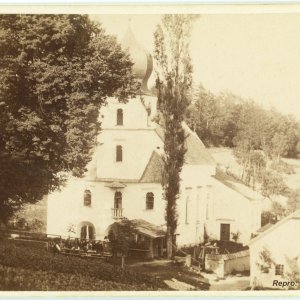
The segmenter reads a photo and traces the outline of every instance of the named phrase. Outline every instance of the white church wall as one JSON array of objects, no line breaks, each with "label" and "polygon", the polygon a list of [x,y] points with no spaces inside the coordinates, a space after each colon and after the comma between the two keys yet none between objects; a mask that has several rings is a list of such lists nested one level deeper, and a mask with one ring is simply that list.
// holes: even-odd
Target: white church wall
[{"label": "white church wall", "polygon": [[[120,103],[117,99],[113,98],[108,98],[108,105],[103,106],[100,111],[99,117],[99,121],[101,121],[101,125],[102,129],[114,128],[119,129],[125,128],[128,129],[145,129],[150,127],[147,121],[147,112],[144,106],[140,100],[140,96],[137,96],[137,98],[130,99],[127,103]],[[123,110],[123,125],[117,125],[117,112],[118,108]]]},{"label": "white church wall", "polygon": [[[103,178],[130,179],[140,179],[153,151],[163,147],[162,142],[155,132],[154,130],[149,129],[145,130],[104,130],[99,136],[99,145],[97,149],[97,178]],[[121,162],[116,162],[116,146],[118,145],[122,146],[123,157]]]},{"label": "white church wall", "polygon": [[[78,179],[72,178],[64,189],[60,192],[56,192],[50,195],[48,201],[48,227],[47,232],[50,234],[55,234],[67,236],[70,225],[74,226],[76,232],[74,236],[80,237],[80,222],[90,222],[95,226],[96,238],[102,238],[107,225],[111,224],[111,211],[113,200],[110,202],[104,200],[106,198],[106,191],[101,183],[93,182],[88,182]],[[91,206],[84,206],[84,191],[87,189],[91,191]]]},{"label": "white church wall", "polygon": [[[247,199],[217,181],[212,179],[207,182],[208,186],[189,186],[183,181],[184,188],[178,201],[178,225],[177,232],[179,233],[177,240],[179,245],[203,242],[204,224],[206,224],[207,233],[212,238],[220,239],[220,227],[221,223],[230,224],[230,232],[241,231],[240,242],[247,242],[254,231],[253,226],[253,203]],[[112,210],[114,207],[114,194],[116,190],[106,186],[107,184],[103,182],[90,182],[72,178],[67,186],[60,192],[56,192],[50,195],[48,201],[48,233],[62,235],[68,235],[68,228],[71,224],[75,225],[78,237],[80,233],[79,224],[84,221],[91,222],[95,227],[97,239],[103,239],[106,233],[106,230],[109,225],[116,221],[112,216]],[[146,183],[126,183],[126,187],[120,190],[122,193],[122,202],[123,216],[129,219],[143,219],[149,222],[160,226],[165,224],[165,201],[162,196],[163,192],[160,184]],[[84,189],[90,189],[92,196],[92,202],[90,207],[85,207],[83,203]],[[146,210],[146,194],[151,191],[154,195],[154,206],[153,210]],[[256,212],[257,217],[260,212]]]},{"label": "white church wall", "polygon": [[[182,179],[181,184],[181,194],[179,199],[177,208],[178,214],[178,224],[177,233],[178,231],[177,241],[178,245],[195,244],[203,242],[204,230],[204,223],[206,215],[206,205],[208,197],[208,186],[210,183],[210,176],[205,175],[207,171],[205,166],[200,166],[196,169],[191,166],[184,166],[183,171],[181,175]],[[191,172],[195,172],[193,177]]]},{"label": "white church wall", "polygon": [[207,208],[208,209],[206,223],[207,232],[210,237],[216,239],[220,239],[220,230],[221,224],[230,224],[230,238],[232,237],[232,233],[240,232],[239,242],[245,243],[249,241],[251,237],[251,233],[254,233],[260,226],[259,219],[260,221],[260,210],[256,200],[252,201],[218,181],[213,178],[212,183],[210,197]]},{"label": "white church wall", "polygon": [[[50,195],[48,201],[48,214],[47,233],[68,236],[68,229],[72,224],[77,232],[73,236],[80,237],[80,223],[85,222],[91,222],[95,227],[96,239],[104,239],[108,226],[117,220],[113,218],[114,198],[116,190],[106,186],[107,184],[103,182],[88,182],[78,179],[72,178],[69,182],[67,186],[60,191],[55,192]],[[164,202],[162,198],[162,190],[160,184],[136,183],[127,183],[125,189],[118,189],[122,194],[122,212],[123,216],[129,219],[143,219],[157,225],[164,225]],[[146,210],[146,193],[151,191],[154,195],[154,206],[153,210]],[[91,190],[91,206],[84,206],[84,193],[85,189]]]},{"label": "white church wall", "polygon": [[[159,226],[166,224],[164,219],[165,211],[165,202],[162,196],[162,188],[160,184],[150,183],[132,183],[127,185],[126,189],[124,189],[123,205],[124,209],[124,216],[129,219],[143,219],[149,222]],[[154,205],[153,209],[146,209],[146,194],[151,191],[154,195]]]}]

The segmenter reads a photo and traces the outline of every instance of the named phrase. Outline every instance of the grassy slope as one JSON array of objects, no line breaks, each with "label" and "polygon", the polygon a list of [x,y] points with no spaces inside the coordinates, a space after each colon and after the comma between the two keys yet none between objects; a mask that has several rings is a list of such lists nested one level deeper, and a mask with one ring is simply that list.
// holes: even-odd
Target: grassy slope
[{"label": "grassy slope", "polygon": [[[87,259],[76,257],[65,256],[60,254],[54,254],[43,249],[39,249],[23,247],[19,247],[9,244],[2,240],[0,243],[0,290],[103,290],[152,290],[167,289],[164,283],[152,277],[145,274],[139,274],[129,269],[122,271],[119,266],[115,266],[97,259]],[[121,288],[116,288],[118,284]]]},{"label": "grassy slope", "polygon": [[[230,148],[225,148],[219,147],[221,148],[208,148],[209,151],[214,158],[216,162],[226,168],[227,166],[231,170],[236,174],[240,174],[240,168],[236,161]],[[286,183],[290,188],[295,189],[299,188],[300,186],[300,160],[298,159],[283,159],[285,162],[293,166],[294,170],[295,170],[295,174],[287,175],[283,175],[284,178]]]},{"label": "grassy slope", "polygon": [[42,271],[13,267],[9,267],[0,265],[0,290],[3,291],[128,291],[137,290],[137,286],[128,284],[123,284],[118,282],[101,280],[95,277],[82,275],[78,274],[60,273],[53,271]]}]

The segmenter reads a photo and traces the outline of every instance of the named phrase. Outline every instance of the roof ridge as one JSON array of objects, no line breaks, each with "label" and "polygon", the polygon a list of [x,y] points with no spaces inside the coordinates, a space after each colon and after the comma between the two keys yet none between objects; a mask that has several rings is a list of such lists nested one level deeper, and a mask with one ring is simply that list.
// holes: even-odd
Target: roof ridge
[{"label": "roof ridge", "polygon": [[275,229],[279,227],[287,221],[291,219],[299,214],[300,217],[300,209],[298,209],[281,220],[257,236],[248,242],[248,245],[250,245],[252,244]]}]

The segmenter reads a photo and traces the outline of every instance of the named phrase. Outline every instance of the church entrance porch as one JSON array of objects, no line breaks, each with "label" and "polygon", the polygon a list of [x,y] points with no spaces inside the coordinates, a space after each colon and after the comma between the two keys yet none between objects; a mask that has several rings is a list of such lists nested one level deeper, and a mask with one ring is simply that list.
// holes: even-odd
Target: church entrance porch
[{"label": "church entrance porch", "polygon": [[166,237],[166,233],[161,227],[148,222],[142,219],[136,219],[131,221],[134,225],[136,232],[137,245],[139,245],[139,241],[144,241],[145,249],[147,249],[147,253],[146,253],[145,257],[149,258],[162,257],[166,251],[166,243],[165,241]]},{"label": "church entrance porch", "polygon": [[[150,258],[163,257],[166,252],[166,241],[165,243],[166,232],[160,227],[141,219],[135,219],[133,220],[123,220],[116,222],[109,226],[107,230],[109,238],[111,237],[116,243],[121,240],[124,234],[128,235],[128,221],[130,224],[130,234],[128,239],[129,241],[128,256],[133,257],[146,258]],[[126,233],[122,234],[122,227],[125,228],[126,226]],[[127,224],[125,226],[122,224]]]}]

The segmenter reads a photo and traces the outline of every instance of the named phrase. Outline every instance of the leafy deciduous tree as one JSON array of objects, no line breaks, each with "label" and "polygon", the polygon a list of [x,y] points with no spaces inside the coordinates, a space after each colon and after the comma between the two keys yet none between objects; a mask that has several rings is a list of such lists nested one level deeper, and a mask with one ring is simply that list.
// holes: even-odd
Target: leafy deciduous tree
[{"label": "leafy deciduous tree", "polygon": [[261,191],[262,195],[271,199],[273,195],[285,195],[288,190],[288,188],[284,182],[283,178],[278,174],[274,172],[269,171],[265,171],[263,175],[262,176]]},{"label": "leafy deciduous tree", "polygon": [[80,15],[0,15],[0,24],[0,142],[0,219],[5,223],[11,214],[26,202],[34,203],[50,191],[58,188],[65,181],[64,173],[72,171],[77,177],[84,174],[86,165],[91,157],[91,153],[96,143],[96,136],[100,129],[98,118],[98,111],[108,96],[117,96],[122,102],[136,91],[135,81],[131,72],[132,64],[128,56],[124,54],[115,39],[105,34],[102,28],[89,20],[88,16]]}]

